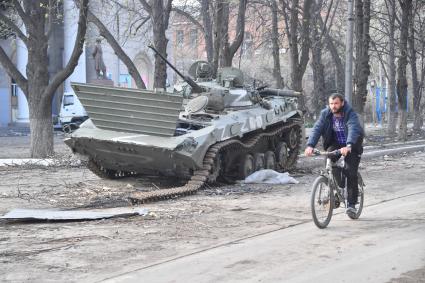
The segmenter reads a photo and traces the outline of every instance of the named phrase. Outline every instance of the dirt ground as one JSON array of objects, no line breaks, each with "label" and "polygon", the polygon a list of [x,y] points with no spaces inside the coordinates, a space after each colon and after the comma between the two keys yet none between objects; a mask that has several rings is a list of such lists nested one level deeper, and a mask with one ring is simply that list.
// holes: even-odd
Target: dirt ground
[{"label": "dirt ground", "polygon": [[[89,282],[142,265],[147,265],[229,242],[304,222],[311,222],[309,203],[310,199],[310,187],[317,174],[315,170],[311,172],[298,171],[292,174],[301,183],[294,185],[253,185],[241,184],[222,186],[210,186],[195,195],[143,205],[151,212],[146,216],[79,222],[12,222],[0,221],[0,273],[2,282],[51,282],[55,281],[78,282]],[[55,139],[57,155],[64,161],[63,166],[47,167],[28,166],[12,167],[0,167],[0,216],[14,208],[62,208],[66,209],[129,206],[126,197],[131,191],[161,188],[174,185],[174,181],[155,178],[128,178],[115,181],[100,179],[83,166],[70,166],[71,154],[61,142],[60,134]],[[396,156],[388,156],[361,163],[361,171],[367,185],[365,206],[372,205],[403,194],[409,182],[425,182],[425,153],[413,153]],[[0,158],[26,157],[28,146],[28,137],[1,137],[0,142]]]}]

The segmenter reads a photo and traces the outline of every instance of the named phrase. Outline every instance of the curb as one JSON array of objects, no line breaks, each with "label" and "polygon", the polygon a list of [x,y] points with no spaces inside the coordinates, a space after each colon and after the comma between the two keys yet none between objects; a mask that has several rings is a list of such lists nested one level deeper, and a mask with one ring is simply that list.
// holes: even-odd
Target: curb
[{"label": "curb", "polygon": [[396,146],[411,145],[421,144],[425,142],[425,140],[421,139],[422,140],[415,140],[403,142],[399,142],[389,143],[378,145],[368,145],[364,146],[364,150],[380,149],[384,149],[390,147]]}]

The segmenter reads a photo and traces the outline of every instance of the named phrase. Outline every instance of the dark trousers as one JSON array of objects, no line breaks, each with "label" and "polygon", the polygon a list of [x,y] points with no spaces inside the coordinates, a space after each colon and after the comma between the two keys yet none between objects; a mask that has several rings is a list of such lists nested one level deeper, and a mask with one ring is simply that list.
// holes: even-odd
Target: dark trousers
[{"label": "dark trousers", "polygon": [[[356,204],[358,196],[358,169],[362,152],[363,154],[363,138],[359,138],[356,144],[352,146],[352,151],[345,157],[345,161],[344,174],[347,179],[348,203],[351,204]],[[336,141],[330,145],[325,151],[332,151],[343,147],[346,145],[340,145]],[[334,163],[341,157],[334,157],[336,158],[331,158]]]}]

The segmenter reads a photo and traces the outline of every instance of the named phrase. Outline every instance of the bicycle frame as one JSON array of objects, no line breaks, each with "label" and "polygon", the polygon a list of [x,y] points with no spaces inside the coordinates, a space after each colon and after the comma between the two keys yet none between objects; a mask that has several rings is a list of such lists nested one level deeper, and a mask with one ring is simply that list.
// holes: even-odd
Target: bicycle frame
[{"label": "bicycle frame", "polygon": [[344,175],[344,187],[342,188],[339,186],[337,181],[332,171],[332,168],[338,167],[336,168],[344,169],[345,161],[343,156],[342,159],[338,165],[338,162],[333,162],[330,157],[326,157],[326,162],[325,171],[320,171],[320,175],[325,177],[328,181],[329,186],[332,190],[334,194],[338,199],[338,203],[344,203],[345,207],[347,207],[347,202],[348,192],[346,188],[346,179]]}]

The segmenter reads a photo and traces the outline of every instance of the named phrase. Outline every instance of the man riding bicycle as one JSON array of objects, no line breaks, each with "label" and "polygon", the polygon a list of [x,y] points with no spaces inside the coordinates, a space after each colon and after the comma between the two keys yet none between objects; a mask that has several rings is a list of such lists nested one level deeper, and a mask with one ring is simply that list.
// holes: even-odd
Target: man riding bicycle
[{"label": "man riding bicycle", "polygon": [[[357,115],[350,105],[346,102],[340,93],[331,94],[328,100],[329,106],[322,110],[319,118],[316,122],[309,137],[305,151],[305,156],[312,156],[314,149],[318,142],[321,136],[323,140],[323,146],[326,151],[332,151],[338,149],[345,158],[345,164],[344,173],[347,178],[348,206],[346,212],[348,214],[355,214],[358,195],[358,169],[363,149],[363,145],[364,131],[360,123]],[[334,163],[341,157],[339,156],[331,158]]]}]

